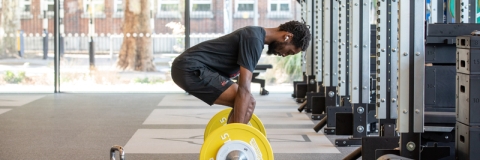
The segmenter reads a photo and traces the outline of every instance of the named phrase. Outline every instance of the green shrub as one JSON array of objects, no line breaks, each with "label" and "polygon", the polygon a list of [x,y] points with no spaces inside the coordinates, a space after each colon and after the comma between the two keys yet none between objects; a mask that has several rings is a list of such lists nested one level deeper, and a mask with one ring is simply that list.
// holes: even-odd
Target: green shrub
[{"label": "green shrub", "polygon": [[284,72],[286,74],[293,80],[297,80],[302,78],[302,66],[301,62],[302,54],[300,53],[297,54],[285,57],[276,57],[276,67],[280,69],[281,68]]},{"label": "green shrub", "polygon": [[150,79],[147,77],[143,78],[135,78],[134,81],[136,83],[145,84],[149,84],[164,83],[165,81],[166,80],[158,79],[160,78],[156,79],[154,78]]},{"label": "green shrub", "polygon": [[25,80],[26,76],[25,77],[25,72],[22,72],[24,71],[18,73],[18,75],[16,75],[12,72],[10,71],[6,71],[5,74],[4,79],[7,83],[16,84],[20,83]]}]

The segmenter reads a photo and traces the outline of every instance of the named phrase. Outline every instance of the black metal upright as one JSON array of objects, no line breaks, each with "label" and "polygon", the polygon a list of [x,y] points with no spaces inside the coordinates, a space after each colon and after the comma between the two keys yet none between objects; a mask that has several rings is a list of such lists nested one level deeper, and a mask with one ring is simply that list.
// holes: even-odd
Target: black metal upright
[{"label": "black metal upright", "polygon": [[60,91],[60,48],[59,44],[60,40],[60,33],[59,24],[60,20],[59,17],[60,11],[59,13],[60,4],[59,0],[55,0],[54,3],[54,86],[54,91],[55,93],[59,93]]},{"label": "black metal upright", "polygon": [[302,20],[309,28],[312,35],[312,41],[311,41],[308,49],[304,52],[302,52],[302,62],[303,76],[303,80],[294,82],[294,92],[291,96],[299,103],[303,103],[298,109],[299,113],[304,110],[307,112],[312,112],[312,107],[313,103],[317,103],[311,98],[319,94],[318,88],[319,84],[318,79],[320,77],[318,71],[318,67],[322,64],[318,60],[318,56],[319,44],[318,37],[321,36],[321,30],[316,23],[318,18],[318,1],[309,1],[301,0],[297,2],[299,2],[302,8]]},{"label": "black metal upright", "polygon": [[185,26],[185,50],[189,48],[190,46],[190,0],[185,0],[185,13],[184,18],[185,16],[184,20]]},{"label": "black metal upright", "polygon": [[94,70],[95,68],[95,53],[94,42],[94,38],[93,38],[95,30],[94,24],[95,18],[94,20],[95,14],[91,13],[94,11],[92,9],[89,14],[90,15],[89,20],[89,68],[90,70]]},{"label": "black metal upright", "polygon": [[[399,145],[400,151],[400,156],[416,159],[421,159],[421,135],[424,129],[424,90],[425,60],[424,31],[424,16],[414,16],[417,15],[425,15],[424,9],[425,1],[416,0],[409,2],[400,2],[400,7],[409,8],[404,10],[410,14],[399,14],[401,26],[400,34],[406,33],[400,37],[400,51],[405,54],[402,55],[399,61],[400,78],[399,87],[400,97],[399,108],[400,112],[398,118],[399,123],[398,130],[400,134],[400,141]],[[407,95],[409,96],[404,98],[403,96]],[[403,9],[398,12],[403,12]]]},{"label": "black metal upright", "polygon": [[[350,52],[352,53],[350,56],[351,65],[350,72],[351,76],[350,83],[351,89],[349,94],[351,103],[349,113],[343,113],[341,114],[337,113],[336,121],[344,123],[341,125],[337,124],[336,129],[336,134],[345,134],[352,135],[352,137],[347,139],[336,139],[334,143],[338,146],[361,145],[361,138],[367,136],[368,132],[368,127],[367,129],[368,122],[367,118],[369,114],[369,95],[370,88],[369,84],[370,70],[370,37],[371,32],[369,19],[370,15],[370,4],[363,0],[351,0],[350,13],[349,17],[351,18],[350,24]],[[342,119],[348,119],[347,123],[342,121],[346,121]]]},{"label": "black metal upright", "polygon": [[425,106],[424,100],[425,64],[425,16],[416,16],[419,15],[425,15],[425,2],[422,0],[414,0],[412,1],[398,1],[398,9],[392,8],[392,14],[397,14],[399,26],[398,33],[398,53],[394,54],[399,57],[397,61],[398,73],[398,77],[394,76],[398,81],[397,86],[391,85],[398,89],[398,107],[396,131],[400,134],[400,138],[398,142],[398,147],[382,150],[377,150],[375,159],[381,156],[389,156],[386,154],[395,154],[405,158],[416,159],[439,159],[450,155],[450,147],[426,146],[422,143],[421,137],[425,129],[424,120]]},{"label": "black metal upright", "polygon": [[44,60],[48,59],[48,23],[47,12],[45,9],[43,12],[43,41],[42,40],[43,44],[43,58]]},{"label": "black metal upright", "polygon": [[[307,52],[308,55],[309,53],[310,60],[311,58],[310,63],[307,67],[309,67],[308,71],[309,75],[307,75],[307,93],[310,92],[318,92],[317,90],[318,86],[317,85],[316,78],[317,78],[314,72],[315,71],[314,58],[316,55],[316,51],[318,50],[314,47],[310,47],[310,52]],[[310,2],[308,7],[311,7],[310,12],[307,13],[308,17],[307,20],[309,24],[311,33],[315,33],[316,32],[315,27],[311,26],[313,19],[315,8],[315,5],[312,4],[316,2]],[[310,41],[312,45],[312,43],[314,42]]]}]

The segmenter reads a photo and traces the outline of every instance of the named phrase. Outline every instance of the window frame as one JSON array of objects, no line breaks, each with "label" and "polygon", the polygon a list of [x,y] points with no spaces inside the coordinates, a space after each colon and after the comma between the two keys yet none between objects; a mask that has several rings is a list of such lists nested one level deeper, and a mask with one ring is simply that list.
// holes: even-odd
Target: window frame
[{"label": "window frame", "polygon": [[87,5],[91,4],[90,3],[90,1],[93,1],[94,5],[95,5],[99,4],[104,5],[103,9],[104,10],[99,13],[100,12],[94,12],[94,18],[104,18],[106,17],[105,12],[105,0],[83,0],[83,4],[82,5],[83,9],[81,17],[84,18],[92,18],[90,17],[90,13],[88,13],[87,9]]},{"label": "window frame", "polygon": [[[211,0],[191,0],[190,3],[189,10],[190,8],[190,18],[214,18],[213,11],[213,1]],[[194,4],[209,4],[210,6],[210,10],[208,11],[193,11],[193,8]]]},{"label": "window frame", "polygon": [[[122,18],[124,15],[124,8],[125,10],[124,0],[113,0],[113,12],[112,17],[115,18]],[[118,11],[118,7],[119,3],[122,5],[122,11]]]},{"label": "window frame", "polygon": [[180,8],[176,11],[161,11],[161,6],[164,4],[177,4],[179,8],[180,6],[180,0],[157,0],[157,7],[156,18],[181,18],[182,16],[180,12]]},{"label": "window frame", "polygon": [[247,18],[253,18],[255,9],[254,7],[252,11],[238,11],[239,4],[249,4],[251,3],[255,8],[255,0],[236,0],[235,3],[235,11],[233,15],[234,18],[242,18],[246,19]]},{"label": "window frame", "polygon": [[[268,0],[267,13],[267,18],[276,19],[288,19],[293,18],[292,9],[293,6],[291,0]],[[280,11],[280,4],[288,4],[288,11]],[[277,4],[277,10],[275,11],[271,11],[271,5],[273,4]]]},{"label": "window frame", "polygon": [[[32,5],[32,0],[20,0],[19,2],[19,6],[21,6],[20,15],[20,19],[32,19],[33,17],[31,9]],[[25,7],[27,4],[28,2],[30,7],[30,11],[25,11]],[[1,3],[3,2],[0,0],[0,3]],[[0,4],[0,8],[1,8],[1,4]],[[53,14],[52,12],[52,16],[53,18]],[[42,15],[44,14],[42,13],[41,13]],[[43,16],[42,17],[43,19]]]}]

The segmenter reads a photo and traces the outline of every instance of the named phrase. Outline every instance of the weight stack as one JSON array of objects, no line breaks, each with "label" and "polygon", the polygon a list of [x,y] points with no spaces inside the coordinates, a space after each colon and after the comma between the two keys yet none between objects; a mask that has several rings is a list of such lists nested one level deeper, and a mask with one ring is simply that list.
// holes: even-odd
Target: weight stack
[{"label": "weight stack", "polygon": [[456,159],[469,160],[480,159],[480,154],[477,153],[480,146],[480,122],[480,46],[480,38],[479,34],[472,33],[472,35],[464,36],[458,36],[456,39],[456,45],[457,49],[456,56],[456,119],[456,138],[455,142],[456,154]]}]

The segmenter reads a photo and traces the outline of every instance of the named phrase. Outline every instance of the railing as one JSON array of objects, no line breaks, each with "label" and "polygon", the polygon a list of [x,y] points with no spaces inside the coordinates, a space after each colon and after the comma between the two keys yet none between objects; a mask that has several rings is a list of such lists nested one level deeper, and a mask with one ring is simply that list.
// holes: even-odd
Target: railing
[{"label": "railing", "polygon": [[[149,35],[152,39],[152,50],[153,54],[170,54],[181,53],[184,47],[184,43],[185,35],[159,34],[152,34],[154,35]],[[124,36],[123,34],[111,34],[105,35],[101,34],[93,37],[95,52],[97,54],[112,54],[117,53],[120,51]],[[88,44],[90,37],[84,34],[68,34],[63,36],[64,44],[64,50],[66,54],[88,54]],[[25,52],[41,52],[43,49],[43,35],[34,35],[30,34],[28,35],[23,35],[24,41],[24,46]],[[213,39],[221,36],[224,34],[191,34],[190,37],[190,43],[192,46],[207,40]],[[53,37],[49,34],[48,41],[48,51],[53,53]]]}]

